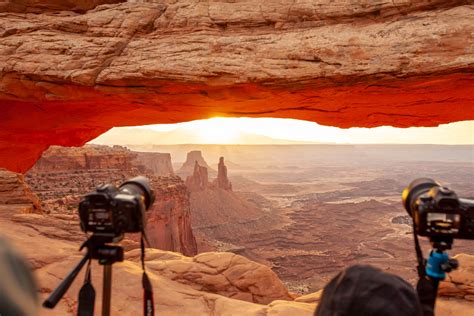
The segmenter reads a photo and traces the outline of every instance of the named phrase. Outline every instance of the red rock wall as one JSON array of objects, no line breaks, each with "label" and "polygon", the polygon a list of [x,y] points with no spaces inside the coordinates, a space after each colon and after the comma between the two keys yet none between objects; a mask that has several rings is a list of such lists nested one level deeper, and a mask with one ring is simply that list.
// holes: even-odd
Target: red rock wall
[{"label": "red rock wall", "polygon": [[152,183],[156,198],[155,202],[147,213],[147,235],[152,247],[165,250],[180,252],[188,257],[197,254],[197,247],[191,226],[191,218],[189,194],[183,181],[178,177],[160,177],[158,182]]},{"label": "red rock wall", "polygon": [[82,12],[92,9],[101,4],[106,4],[124,2],[127,0],[0,0],[0,12],[24,12],[41,13],[47,11],[62,11],[66,10]]},{"label": "red rock wall", "polygon": [[63,171],[68,170],[72,171],[79,170],[102,169],[108,169],[131,170],[133,162],[137,155],[123,147],[117,146],[112,147],[104,146],[93,146],[90,145],[79,148],[73,148],[53,146],[48,149],[35,164],[31,171],[34,172],[49,172],[61,170]]},{"label": "red rock wall", "polygon": [[229,191],[233,190],[232,189],[232,185],[228,178],[227,173],[227,168],[225,165],[224,161],[224,157],[220,157],[219,159],[218,168],[218,173],[217,177],[214,181],[214,185],[221,189]]},{"label": "red rock wall", "polygon": [[198,161],[195,161],[195,163],[194,170],[192,175],[187,177],[186,180],[186,186],[190,192],[201,191],[206,189],[209,185],[208,173],[207,168],[199,165]]},{"label": "red rock wall", "polygon": [[79,146],[115,126],[170,123],[220,116],[278,117],[302,119],[339,127],[410,126],[435,126],[439,124],[474,119],[474,45],[474,6],[466,1],[411,1],[397,2],[375,1],[369,4],[343,0],[290,2],[273,0],[260,7],[252,1],[223,1],[203,2],[189,0],[173,2],[155,0],[153,4],[127,3],[100,6],[83,14],[26,14],[0,13],[0,125],[0,167],[26,172],[50,145]]},{"label": "red rock wall", "polygon": [[33,193],[25,182],[23,175],[5,170],[0,168],[0,207],[4,205],[9,205],[6,209],[8,213],[14,213],[17,208],[13,207],[16,206],[19,208],[21,213],[41,213],[41,203],[37,196]]},{"label": "red rock wall", "polygon": [[168,153],[143,152],[142,152],[132,152],[136,155],[136,159],[134,164],[140,164],[142,165],[153,174],[159,176],[170,176],[174,175],[171,159],[171,155]]}]

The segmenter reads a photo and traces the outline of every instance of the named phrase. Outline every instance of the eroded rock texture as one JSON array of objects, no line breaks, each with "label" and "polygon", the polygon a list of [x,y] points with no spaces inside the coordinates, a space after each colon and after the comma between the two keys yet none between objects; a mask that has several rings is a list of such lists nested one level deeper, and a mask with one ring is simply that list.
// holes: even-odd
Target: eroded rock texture
[{"label": "eroded rock texture", "polygon": [[[152,188],[156,196],[156,201],[146,213],[147,217],[147,235],[152,247],[173,251],[180,252],[186,255],[193,255],[197,253],[197,248],[191,225],[190,200],[184,183],[179,177],[158,175],[167,173],[171,165],[170,154],[134,152],[120,146],[112,146],[88,145],[80,148],[52,147],[45,152],[28,174],[29,181],[47,206],[47,211],[52,217],[66,218],[69,223],[73,223],[74,229],[58,228],[57,232],[47,225],[38,229],[52,236],[56,234],[60,236],[70,233],[81,237],[79,230],[79,219],[77,215],[77,205],[84,194],[91,192],[99,185],[110,183],[118,186],[125,181],[141,173],[150,178]],[[150,160],[151,165],[142,165],[143,161],[136,158],[143,154],[145,158]],[[48,220],[43,218],[35,218],[36,224],[40,227]],[[0,172],[0,205],[2,201],[2,177]],[[5,192],[11,201],[16,195],[9,191]],[[22,175],[6,171],[4,172],[22,179]],[[129,248],[138,247],[131,239]],[[17,217],[17,221],[25,221],[24,217]],[[61,238],[70,239],[75,237],[70,236]],[[162,158],[170,163],[164,164]],[[163,171],[160,167],[166,167]]]},{"label": "eroded rock texture", "polygon": [[225,165],[224,161],[224,157],[220,157],[219,159],[218,168],[218,173],[217,178],[213,181],[214,185],[221,189],[229,191],[233,190],[232,189],[232,185],[228,178],[227,173],[227,168]]},{"label": "eroded rock texture", "polygon": [[30,173],[50,173],[63,171],[76,172],[95,170],[117,170],[121,172],[133,172],[145,173],[156,176],[170,176],[174,175],[171,161],[171,157],[169,153],[136,152],[121,146],[115,145],[112,147],[100,145],[87,145],[79,148],[52,146],[45,151],[30,170]]},{"label": "eroded rock texture", "polygon": [[58,171],[73,171],[99,169],[116,169],[126,171],[132,169],[134,160],[136,155],[126,148],[119,146],[110,147],[106,146],[89,145],[80,148],[76,148],[53,146],[43,153],[39,160],[35,164],[30,172],[37,173],[44,172],[48,173]]},{"label": "eroded rock texture", "polygon": [[192,175],[187,177],[186,180],[186,186],[190,192],[201,191],[206,189],[209,185],[207,168],[203,166],[200,166],[198,162],[196,160],[194,170]]},{"label": "eroded rock texture", "polygon": [[[275,300],[292,300],[292,298],[283,284],[276,275],[270,268],[247,259],[244,257],[230,253],[203,253],[193,257],[185,257],[179,254],[167,252],[151,250],[147,256],[148,260],[154,260],[153,264],[147,265],[150,269],[156,271],[158,274],[183,284],[189,285],[197,290],[216,294],[241,300],[263,304],[267,304]],[[139,258],[139,250],[135,250],[129,254],[130,261],[134,259],[138,262]]]},{"label": "eroded rock texture", "polygon": [[197,254],[197,247],[191,226],[191,216],[189,194],[183,181],[178,177],[159,177],[156,181],[152,181],[152,187],[155,193],[155,202],[147,212],[147,233],[151,246],[160,249],[180,252],[185,255],[189,256]]},{"label": "eroded rock texture", "polygon": [[136,156],[136,162],[144,167],[145,169],[158,176],[170,176],[174,175],[171,159],[171,155],[168,153],[144,152],[133,152]]},{"label": "eroded rock texture", "polygon": [[[236,255],[227,253],[208,253],[189,258],[176,253],[147,248],[146,262],[147,270],[153,285],[155,310],[162,315],[174,316],[185,315],[242,315],[257,316],[264,315],[287,316],[299,315],[306,316],[313,315],[315,304],[311,304],[293,301],[282,283],[269,268]],[[68,228],[72,223],[66,223],[67,219],[35,214],[14,215],[10,212],[0,212],[0,229],[18,251],[26,257],[33,269],[39,284],[41,298],[45,299],[82,257],[78,250],[84,236],[73,232]],[[141,281],[142,273],[138,249],[125,252],[125,262],[114,264],[111,315],[136,315],[142,313],[142,290]],[[80,275],[54,310],[42,309],[40,315],[77,315],[77,295],[82,284]],[[95,310],[100,312],[102,291],[98,291],[102,286],[102,268],[94,261],[92,268],[92,281],[97,292]]]},{"label": "eroded rock texture", "polygon": [[23,175],[0,168],[0,211],[9,210],[13,213],[41,213],[41,203],[37,196],[33,193],[25,182]]},{"label": "eroded rock texture", "polygon": [[474,256],[467,254],[461,254],[454,257],[459,260],[460,266],[458,269],[453,271],[447,275],[447,279],[440,283],[439,294],[440,296],[447,297],[462,299],[469,301],[474,302]]},{"label": "eroded rock texture", "polygon": [[0,104],[2,112],[0,138],[0,166],[17,171],[26,171],[50,144],[78,146],[115,126],[168,123],[218,116],[254,116],[298,118],[341,127],[362,126],[433,126],[444,123],[474,118],[474,82],[472,75],[474,67],[474,10],[470,1],[419,0],[357,2],[351,1],[303,1],[293,2],[273,0],[260,4],[250,0],[201,2],[196,0],[148,2],[102,5],[81,14],[64,11],[60,14],[0,13]]},{"label": "eroded rock texture", "polygon": [[196,163],[200,166],[206,168],[207,172],[207,173],[212,172],[214,172],[207,163],[202,155],[202,152],[198,150],[194,150],[187,153],[187,155],[186,160],[181,167],[177,172],[177,174],[184,178],[195,173],[196,169]]},{"label": "eroded rock texture", "polygon": [[84,12],[94,8],[98,5],[109,3],[114,3],[125,2],[125,0],[51,0],[0,0],[0,12],[15,12],[20,13],[25,12],[32,13],[53,12],[62,11],[64,10],[69,11]]}]

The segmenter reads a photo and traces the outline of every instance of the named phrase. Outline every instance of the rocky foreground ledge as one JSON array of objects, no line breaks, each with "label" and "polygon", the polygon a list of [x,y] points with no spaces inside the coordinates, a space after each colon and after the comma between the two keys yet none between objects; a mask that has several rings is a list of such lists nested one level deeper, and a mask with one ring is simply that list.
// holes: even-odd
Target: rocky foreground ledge
[{"label": "rocky foreground ledge", "polygon": [[[195,316],[206,315],[242,315],[309,316],[313,314],[321,292],[298,297],[288,291],[278,277],[270,268],[232,253],[214,252],[202,253],[193,257],[188,257],[178,253],[154,249],[147,249],[146,264],[154,289],[155,308],[158,314],[174,316],[191,315]],[[38,280],[41,298],[45,299],[81,258],[78,248],[85,236],[80,232],[77,216],[65,214],[40,214],[31,212],[37,199],[17,175],[5,171],[0,186],[0,233],[6,238],[27,258]],[[125,261],[114,265],[113,280],[112,314],[123,315],[141,315],[142,305],[141,272],[139,252],[132,240],[124,240],[125,249],[131,249],[125,253]],[[448,279],[440,285],[440,297],[437,304],[437,315],[442,316],[454,315],[458,316],[471,315],[474,308],[474,255],[459,255],[460,269],[451,273]],[[82,285],[83,275],[81,274],[55,310],[42,309],[41,315],[77,315],[77,294]],[[101,309],[102,268],[93,263],[93,282],[97,292],[96,311]],[[6,199],[10,190],[15,198]]]}]

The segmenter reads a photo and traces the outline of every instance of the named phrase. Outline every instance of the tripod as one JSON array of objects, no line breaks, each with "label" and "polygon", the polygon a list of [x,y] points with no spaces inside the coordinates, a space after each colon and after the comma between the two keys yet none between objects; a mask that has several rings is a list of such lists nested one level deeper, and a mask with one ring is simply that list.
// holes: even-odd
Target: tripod
[{"label": "tripod", "polygon": [[418,262],[418,270],[419,280],[417,284],[417,290],[424,316],[430,316],[434,315],[435,304],[438,290],[439,282],[445,279],[447,272],[457,269],[459,265],[457,260],[450,258],[446,251],[452,248],[453,238],[451,237],[430,237],[430,242],[433,248],[430,253],[428,260],[424,259],[421,250],[416,233],[415,233],[415,246]]},{"label": "tripod", "polygon": [[[102,316],[110,316],[111,293],[112,273],[112,263],[123,261],[123,248],[119,246],[107,245],[107,243],[118,242],[123,238],[123,235],[117,236],[109,234],[103,234],[95,233],[82,245],[80,249],[87,248],[87,252],[84,256],[68,275],[64,279],[59,285],[43,303],[43,306],[47,308],[54,308],[58,302],[63,296],[69,288],[85,264],[92,259],[97,259],[100,265],[104,265],[103,277]],[[79,306],[78,314],[83,314],[92,315],[94,302],[93,302],[95,295],[91,286],[92,293],[88,292],[87,294],[92,300],[89,311],[80,310],[85,307],[80,305]]]}]

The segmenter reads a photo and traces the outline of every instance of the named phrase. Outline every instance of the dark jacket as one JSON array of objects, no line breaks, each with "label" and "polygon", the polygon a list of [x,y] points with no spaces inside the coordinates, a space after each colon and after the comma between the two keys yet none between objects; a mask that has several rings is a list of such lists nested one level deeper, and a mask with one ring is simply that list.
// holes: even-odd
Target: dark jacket
[{"label": "dark jacket", "polygon": [[422,310],[416,292],[412,286],[401,278],[395,275],[387,273],[373,267],[364,265],[355,265],[340,273],[335,277],[326,285],[315,313],[316,316],[382,316],[418,316],[422,315]]}]

